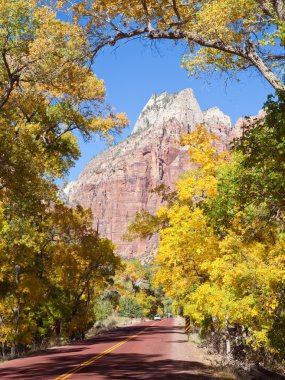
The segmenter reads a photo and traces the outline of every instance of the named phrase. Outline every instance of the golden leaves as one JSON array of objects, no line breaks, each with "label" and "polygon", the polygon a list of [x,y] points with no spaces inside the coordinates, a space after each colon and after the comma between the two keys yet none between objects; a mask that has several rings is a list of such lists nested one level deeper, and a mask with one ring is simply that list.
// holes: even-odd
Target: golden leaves
[{"label": "golden leaves", "polygon": [[217,194],[217,182],[216,173],[218,168],[228,160],[227,153],[223,152],[219,154],[216,145],[215,147],[216,136],[207,133],[206,128],[202,125],[198,125],[195,130],[191,135],[186,135],[182,136],[181,141],[182,145],[189,145],[189,156],[196,168],[191,170],[187,173],[185,173],[177,183],[177,188],[179,199],[182,201],[198,202],[212,197]]},{"label": "golden leaves", "polygon": [[270,344],[268,334],[283,305],[282,294],[285,283],[284,236],[280,235],[274,225],[266,224],[250,209],[234,213],[228,227],[224,226],[223,234],[218,235],[212,222],[209,226],[209,215],[207,215],[207,204],[211,198],[219,203],[220,175],[238,163],[229,161],[229,153],[218,154],[215,144],[215,138],[208,133],[203,126],[199,126],[192,134],[183,138],[181,143],[189,145],[190,158],[194,167],[177,182],[178,199],[172,206],[159,208],[156,214],[168,223],[160,231],[160,245],[155,260],[158,270],[155,279],[179,305],[183,307],[185,315],[189,315],[196,324],[203,324],[205,318],[211,316],[213,328],[219,330],[224,328],[226,323],[230,325],[236,324],[248,327],[247,343],[255,349],[265,345],[269,350]]},{"label": "golden leaves", "polygon": [[[94,132],[109,138],[127,124],[125,114],[113,114],[105,103],[105,83],[97,77],[89,67],[90,49],[85,32],[76,22],[60,20],[54,6],[39,6],[36,1],[22,0],[0,2],[0,97],[1,105],[0,134],[1,139],[0,150],[1,161],[0,170],[0,275],[1,287],[0,316],[0,341],[7,343],[29,343],[38,336],[48,335],[58,321],[64,325],[65,336],[71,336],[76,329],[84,332],[93,315],[92,306],[97,296],[105,287],[120,264],[120,259],[114,255],[114,246],[109,240],[100,238],[97,232],[92,230],[91,213],[79,208],[75,210],[65,207],[58,199],[58,190],[54,182],[54,177],[63,177],[80,154],[74,130],[78,129],[85,138],[90,138]],[[11,309],[2,312],[2,307]]]}]

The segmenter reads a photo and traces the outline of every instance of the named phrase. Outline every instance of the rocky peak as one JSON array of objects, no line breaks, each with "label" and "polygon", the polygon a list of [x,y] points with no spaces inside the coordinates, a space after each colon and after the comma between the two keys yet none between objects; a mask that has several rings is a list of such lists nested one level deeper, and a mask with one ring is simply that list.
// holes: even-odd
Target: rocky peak
[{"label": "rocky peak", "polygon": [[209,127],[218,126],[227,128],[229,130],[231,129],[232,125],[230,117],[226,115],[217,107],[212,107],[204,112],[203,115],[203,120],[205,124]]},{"label": "rocky peak", "polygon": [[152,95],[139,116],[132,133],[136,133],[144,129],[145,129],[161,125],[172,119],[176,119],[186,130],[187,132],[191,132],[194,125],[203,121],[203,114],[195,97],[192,89],[187,89],[171,94],[164,92],[159,95],[156,94]]}]

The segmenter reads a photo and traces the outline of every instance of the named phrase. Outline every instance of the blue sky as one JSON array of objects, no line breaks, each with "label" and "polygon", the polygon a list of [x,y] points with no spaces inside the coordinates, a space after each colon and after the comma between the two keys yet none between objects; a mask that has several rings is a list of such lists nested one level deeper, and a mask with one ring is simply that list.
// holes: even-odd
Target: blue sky
[{"label": "blue sky", "polygon": [[[225,81],[225,78],[216,77],[210,79],[206,77],[197,79],[187,76],[187,71],[181,68],[181,60],[184,49],[183,45],[174,46],[171,42],[164,42],[151,46],[136,40],[123,44],[116,48],[106,48],[96,59],[93,68],[98,77],[105,80],[107,91],[107,100],[112,106],[116,112],[126,112],[130,122],[130,127],[125,130],[117,140],[121,140],[129,135],[140,112],[152,94],[165,91],[172,93],[189,87],[193,89],[202,110],[216,106],[231,117],[233,124],[240,116],[255,115],[261,108],[268,95],[275,92],[259,74],[254,71],[244,73],[239,76],[240,81],[231,80]],[[68,180],[75,180],[91,158],[107,147],[97,138],[85,144],[80,138],[81,157],[76,164],[70,171]]]}]

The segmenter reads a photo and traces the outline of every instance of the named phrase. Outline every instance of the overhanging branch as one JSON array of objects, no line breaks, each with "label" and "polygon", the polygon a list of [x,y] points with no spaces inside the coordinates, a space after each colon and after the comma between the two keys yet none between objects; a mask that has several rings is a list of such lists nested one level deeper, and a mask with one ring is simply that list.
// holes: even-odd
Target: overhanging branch
[{"label": "overhanging branch", "polygon": [[[233,45],[226,43],[221,40],[208,39],[196,33],[189,32],[179,29],[170,30],[166,29],[161,29],[151,30],[147,27],[139,28],[127,32],[119,31],[115,36],[104,39],[106,40],[102,40],[94,47],[92,60],[100,50],[107,45],[113,46],[121,40],[139,36],[153,40],[165,39],[172,40],[185,40],[197,44],[201,46],[210,48],[237,56],[242,58],[249,62],[249,64],[255,67],[276,90],[281,90],[285,87],[276,75],[266,63],[269,57],[261,57],[255,49],[252,43],[248,40],[245,47]],[[279,59],[284,59],[281,55]]]}]

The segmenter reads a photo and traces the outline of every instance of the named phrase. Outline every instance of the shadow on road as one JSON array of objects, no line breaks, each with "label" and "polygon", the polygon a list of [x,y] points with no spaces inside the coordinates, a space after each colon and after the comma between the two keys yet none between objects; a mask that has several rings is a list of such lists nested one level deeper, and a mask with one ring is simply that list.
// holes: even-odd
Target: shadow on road
[{"label": "shadow on road", "polygon": [[[128,355],[128,361],[126,361],[126,355],[122,354],[109,354],[95,363],[81,369],[80,374],[84,374],[91,379],[102,378],[110,380],[152,380],[156,379],[161,380],[210,380],[215,378],[212,374],[212,369],[204,364],[193,361],[167,360],[161,360],[160,355],[145,355],[134,354]],[[1,370],[0,379],[9,378],[20,380],[33,379],[38,380],[48,378],[53,378],[74,368],[78,363],[78,355],[70,356],[64,360],[55,358],[52,362],[46,363],[40,363],[34,364],[30,367],[8,369]],[[89,356],[84,357],[80,357],[80,359],[87,360]],[[61,371],[55,371],[57,367],[61,368]]]},{"label": "shadow on road", "polygon": [[[126,354],[120,353],[112,352],[92,364],[81,369],[78,374],[80,379],[85,377],[89,379],[128,380],[171,380],[209,380],[217,378],[213,374],[213,369],[205,364],[193,361],[172,360],[166,359],[158,353],[154,355],[146,352],[146,354],[128,353],[126,358]],[[7,379],[24,380],[31,379],[35,380],[52,379],[75,368],[79,364],[89,359],[95,354],[85,353],[81,352],[86,348],[86,346],[109,342],[114,344],[139,332],[144,328],[141,326],[134,326],[120,329],[106,335],[71,345],[69,350],[65,347],[51,350],[41,355],[37,356],[37,360],[30,364],[26,363],[22,366],[9,366],[9,362],[4,368],[0,366],[0,379]],[[181,327],[175,326],[168,327],[164,326],[149,327],[133,341],[142,339],[143,335],[150,334],[152,335],[166,333],[168,334],[174,330],[178,330],[183,334]],[[178,342],[185,343],[182,340]],[[228,380],[225,376],[223,379]]]}]

